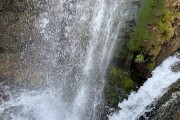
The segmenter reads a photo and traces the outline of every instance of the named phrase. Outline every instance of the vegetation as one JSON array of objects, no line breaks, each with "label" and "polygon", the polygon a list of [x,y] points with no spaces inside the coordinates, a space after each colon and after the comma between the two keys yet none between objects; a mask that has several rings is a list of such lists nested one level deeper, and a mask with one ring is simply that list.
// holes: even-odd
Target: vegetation
[{"label": "vegetation", "polygon": [[[141,7],[139,11],[139,15],[138,18],[136,22],[136,26],[134,26],[133,31],[130,36],[130,39],[127,45],[130,51],[143,51],[144,54],[147,54],[151,56],[152,58],[150,59],[155,59],[161,49],[161,45],[166,41],[170,40],[174,33],[174,29],[172,25],[171,24],[172,20],[176,18],[178,13],[172,9],[172,6],[165,5],[165,0],[143,0],[141,3]],[[166,3],[167,4],[172,4],[173,1],[171,0]]]},{"label": "vegetation", "polygon": [[136,56],[135,62],[139,62],[138,63],[146,61],[144,59],[144,58],[143,54],[140,54]]},{"label": "vegetation", "polygon": [[108,84],[104,86],[104,90],[106,95],[108,105],[111,107],[117,107],[119,100],[118,96],[119,96],[118,92],[114,89],[112,88],[110,84]]},{"label": "vegetation", "polygon": [[[130,37],[126,45],[126,46],[133,55],[133,63],[136,69],[140,69],[144,68],[144,72],[140,76],[143,74],[143,77],[146,78],[154,68],[156,64],[156,59],[160,52],[164,43],[171,40],[173,37],[175,33],[175,28],[172,24],[174,20],[178,18],[180,13],[174,9],[173,5],[171,5],[175,2],[172,0],[144,0],[140,2],[141,6],[139,10],[138,17],[136,21],[136,25],[132,28],[132,32],[130,33]],[[136,72],[138,73],[143,72],[143,71],[140,70]],[[140,68],[139,64],[141,64]]]},{"label": "vegetation", "polygon": [[174,9],[172,5],[174,2],[174,0],[140,0],[140,7],[136,21],[136,24],[125,35],[124,40],[117,44],[115,51],[115,59],[119,59],[115,62],[130,61],[130,66],[132,71],[125,70],[123,66],[118,66],[118,63],[112,66],[109,71],[109,82],[105,88],[105,92],[107,96],[108,103],[113,106],[118,104],[114,101],[119,101],[118,99],[122,91],[128,93],[135,88],[136,84],[139,82],[135,80],[139,79],[139,78],[143,80],[148,77],[156,65],[156,61],[158,55],[162,49],[163,44],[173,38],[175,29],[172,23],[179,17],[179,12]]},{"label": "vegetation", "polygon": [[117,107],[118,104],[120,99],[119,100],[120,94],[122,97],[124,92],[125,94],[126,95],[132,91],[135,87],[135,83],[133,81],[130,77],[129,73],[126,71],[117,66],[113,66],[110,70],[109,79],[109,83],[106,84],[104,88],[105,93],[107,100],[108,105],[111,107]]},{"label": "vegetation", "polygon": [[[142,50],[147,51],[147,49],[152,51],[156,48],[153,47],[157,47],[161,46],[161,44],[170,39],[173,35],[173,27],[171,26],[171,22],[175,15],[174,11],[173,11],[170,6],[165,9],[164,3],[165,5],[165,0],[143,0],[141,4],[141,7],[139,11],[139,15],[137,21],[136,20],[136,25],[133,29],[133,33],[130,35],[131,37],[128,44],[128,48],[131,50],[136,51]],[[146,46],[151,46],[149,45],[153,46],[150,48]],[[154,53],[152,54],[156,54],[158,53]]]}]

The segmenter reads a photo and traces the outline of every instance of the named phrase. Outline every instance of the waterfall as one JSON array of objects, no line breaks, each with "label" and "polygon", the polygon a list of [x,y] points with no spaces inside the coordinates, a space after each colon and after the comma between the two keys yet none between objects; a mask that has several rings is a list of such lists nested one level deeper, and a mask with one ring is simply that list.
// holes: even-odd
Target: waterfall
[{"label": "waterfall", "polygon": [[134,120],[138,119],[138,117],[142,115],[146,112],[150,112],[153,108],[152,107],[148,107],[148,105],[150,105],[157,101],[168,89],[169,86],[173,83],[177,81],[180,77],[180,73],[178,72],[172,72],[171,69],[172,64],[173,64],[180,61],[180,59],[175,56],[171,57],[170,57],[167,59],[159,66],[152,72],[152,77],[148,79],[140,89],[136,92],[132,92],[128,98],[128,100],[124,100],[123,102],[118,105],[119,106],[121,110],[117,113],[111,116],[109,116],[110,120]]},{"label": "waterfall", "polygon": [[[23,81],[19,87],[11,87],[11,84],[6,85],[1,84],[1,87],[10,97],[8,101],[2,101],[0,105],[0,118],[4,120],[100,120],[103,115],[103,94],[102,92],[105,81],[105,75],[107,67],[111,58],[114,45],[119,38],[118,36],[120,29],[124,28],[127,20],[132,19],[136,7],[132,7],[132,0],[112,0],[114,1],[106,0],[44,0],[45,7],[41,7],[44,9],[35,17],[34,25],[36,29],[28,40],[34,41],[30,44],[20,53],[22,58],[19,71],[16,75],[19,81]],[[36,6],[40,7],[44,4],[37,4]]]}]

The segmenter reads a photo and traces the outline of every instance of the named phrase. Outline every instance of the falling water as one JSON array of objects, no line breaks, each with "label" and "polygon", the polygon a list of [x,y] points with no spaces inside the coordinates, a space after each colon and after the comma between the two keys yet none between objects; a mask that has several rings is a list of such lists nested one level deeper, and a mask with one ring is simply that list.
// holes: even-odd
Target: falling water
[{"label": "falling water", "polygon": [[[22,61],[21,62],[18,76],[18,80],[22,81],[22,87],[12,88],[11,85],[6,86],[2,84],[1,86],[6,92],[10,96],[10,100],[2,102],[0,105],[0,118],[4,120],[100,120],[103,113],[103,100],[102,91],[105,80],[106,69],[109,63],[115,42],[118,38],[119,31],[125,26],[125,22],[133,17],[134,11],[136,8],[132,6],[132,0],[53,0],[45,1],[46,9],[42,10],[40,14],[36,16],[34,26],[37,28],[29,39],[34,39],[34,42],[28,46],[21,54]],[[38,5],[36,6],[40,7],[43,5]]]},{"label": "falling water", "polygon": [[138,91],[139,92],[132,92],[130,96],[129,95],[128,100],[125,100],[121,103],[119,103],[120,110],[119,113],[109,116],[110,120],[136,120],[142,115],[146,112],[150,112],[153,108],[152,107],[148,107],[148,105],[150,105],[157,101],[168,89],[169,86],[173,83],[177,81],[180,77],[180,73],[178,72],[172,72],[171,69],[172,64],[173,64],[180,61],[180,59],[175,56],[171,57],[166,60],[152,72],[152,77],[147,80],[144,84]]}]

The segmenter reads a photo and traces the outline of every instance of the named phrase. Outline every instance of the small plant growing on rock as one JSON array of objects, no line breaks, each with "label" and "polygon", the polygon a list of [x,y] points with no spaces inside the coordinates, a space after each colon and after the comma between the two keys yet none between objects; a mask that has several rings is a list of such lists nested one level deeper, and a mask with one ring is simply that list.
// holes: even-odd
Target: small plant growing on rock
[{"label": "small plant growing on rock", "polygon": [[135,61],[135,62],[140,63],[145,61],[144,58],[143,54],[140,54],[136,56]]}]

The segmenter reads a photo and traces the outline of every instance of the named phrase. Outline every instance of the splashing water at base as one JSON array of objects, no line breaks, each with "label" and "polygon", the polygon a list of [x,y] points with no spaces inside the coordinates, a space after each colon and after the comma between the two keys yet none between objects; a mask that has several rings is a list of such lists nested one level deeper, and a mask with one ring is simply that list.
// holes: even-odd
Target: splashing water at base
[{"label": "splashing water at base", "polygon": [[[72,114],[73,111],[73,113],[75,112],[70,108],[73,108],[73,105],[67,105],[66,101],[63,101],[56,91],[51,89],[45,89],[47,90],[39,91],[30,91],[26,90],[22,91],[13,91],[19,96],[13,96],[10,101],[2,104],[1,107],[0,114],[1,114],[0,118],[4,120],[49,120],[80,120],[80,118],[77,114]],[[83,101],[78,101],[76,107],[83,105]],[[74,111],[76,112],[78,112],[79,111]]]},{"label": "splashing water at base", "polygon": [[150,105],[163,95],[167,90],[170,85],[175,82],[180,78],[180,73],[178,72],[172,72],[171,70],[171,66],[175,63],[180,61],[180,59],[175,56],[171,57],[170,57],[167,59],[159,66],[152,72],[152,77],[147,80],[144,84],[138,91],[139,92],[132,92],[128,98],[128,100],[124,100],[123,102],[118,105],[119,106],[121,110],[116,114],[114,114],[111,116],[109,116],[109,119],[112,120],[134,120],[138,119],[138,117],[142,115],[146,112],[148,112],[152,110],[152,108],[147,108],[148,105]]}]

